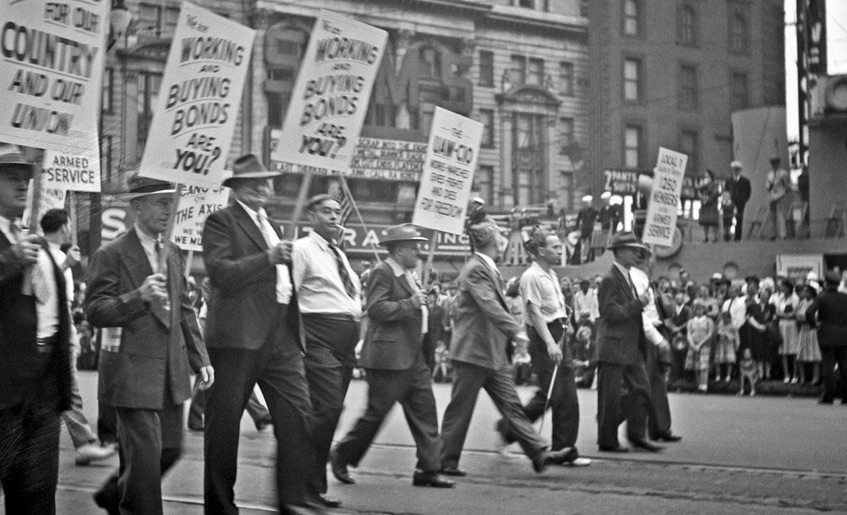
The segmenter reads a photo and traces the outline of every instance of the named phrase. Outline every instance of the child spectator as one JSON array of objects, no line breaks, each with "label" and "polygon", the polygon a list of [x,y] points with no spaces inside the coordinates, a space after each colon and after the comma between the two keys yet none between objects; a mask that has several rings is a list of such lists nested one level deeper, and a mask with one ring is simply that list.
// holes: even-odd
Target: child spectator
[{"label": "child spectator", "polygon": [[450,382],[449,363],[449,350],[444,341],[439,341],[436,347],[435,354],[435,365],[432,372],[433,382]]},{"label": "child spectator", "polygon": [[594,349],[591,326],[583,325],[577,329],[574,339],[573,351],[575,372],[575,379],[579,387],[590,388],[594,380],[596,364],[594,358]]},{"label": "child spectator", "polygon": [[756,396],[756,391],[755,386],[758,379],[758,367],[756,362],[753,358],[752,350],[748,347],[743,350],[742,358],[739,365],[739,386],[740,384],[738,395],[740,396],[744,395],[745,389],[745,383],[749,381],[750,387],[750,396]]},{"label": "child spectator", "polygon": [[714,358],[717,369],[717,381],[721,380],[722,369],[725,369],[724,381],[728,383],[731,378],[734,365],[736,361],[736,353],[739,343],[739,334],[737,329],[733,326],[731,312],[725,311],[720,315],[716,331],[716,342]]},{"label": "child spectator", "polygon": [[806,365],[811,363],[813,371],[813,384],[817,384],[820,380],[820,366],[822,358],[817,338],[817,331],[813,328],[812,321],[806,319],[805,315],[807,310],[818,294],[818,288],[817,283],[812,282],[804,287],[801,293],[801,298],[797,307],[797,313],[798,337],[799,347],[797,359],[797,368],[799,371],[799,380],[800,384],[806,384]]},{"label": "child spectator", "polygon": [[706,305],[699,299],[693,302],[693,317],[687,323],[687,337],[689,348],[684,369],[696,371],[698,389],[702,394],[708,391],[709,362],[711,347],[711,342],[714,332],[714,323],[706,314]]}]

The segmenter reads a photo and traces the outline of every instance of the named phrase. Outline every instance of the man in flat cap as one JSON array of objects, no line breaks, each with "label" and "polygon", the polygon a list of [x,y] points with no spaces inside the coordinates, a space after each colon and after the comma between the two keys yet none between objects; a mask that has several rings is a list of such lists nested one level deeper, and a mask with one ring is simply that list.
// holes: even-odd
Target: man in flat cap
[{"label": "man in flat cap", "polygon": [[50,253],[43,239],[26,231],[19,222],[25,208],[29,181],[36,173],[36,169],[16,146],[0,143],[0,357],[0,479],[4,496],[6,513],[54,513],[59,461],[60,414],[71,406],[70,346],[71,322],[67,305],[64,275]]},{"label": "man in flat cap", "polygon": [[182,449],[183,403],[191,394],[190,376],[194,370],[201,388],[206,388],[214,382],[214,375],[188,294],[183,258],[177,246],[164,240],[173,207],[174,187],[166,182],[135,176],[129,180],[128,199],[136,221],[129,231],[95,253],[90,262],[85,310],[87,318],[93,326],[102,329],[99,369],[99,400],[116,409],[121,468],[94,495],[96,504],[110,513],[162,514],[161,476],[178,460]]},{"label": "man in flat cap", "polygon": [[504,294],[504,284],[496,263],[501,253],[499,228],[491,218],[485,218],[482,222],[469,226],[468,231],[475,250],[474,256],[466,263],[459,275],[454,328],[450,351],[454,372],[454,379],[451,401],[446,410],[442,426],[441,473],[459,477],[467,474],[458,466],[479,390],[485,389],[500,412],[513,435],[532,462],[534,470],[540,474],[550,463],[559,463],[576,458],[576,451],[572,446],[555,451],[548,451],[548,445],[535,430],[524,413],[523,405],[517,395],[514,379],[509,364],[511,358],[512,342],[529,343],[525,330],[509,312]]},{"label": "man in flat cap", "polygon": [[206,220],[202,238],[206,267],[212,285],[205,328],[211,361],[218,373],[219,381],[207,391],[205,418],[205,513],[212,515],[238,514],[233,495],[237,469],[240,421],[255,384],[259,385],[267,402],[277,443],[275,481],[281,514],[299,513],[307,503],[305,485],[314,454],[311,440],[313,421],[302,356],[304,349],[300,340],[296,297],[290,272],[291,243],[284,240],[280,227],[268,217],[264,207],[273,196],[273,180],[279,173],[266,170],[256,155],[248,154],[235,160],[232,176],[222,183],[232,189],[233,202],[229,206],[210,215]]},{"label": "man in flat cap", "polygon": [[740,241],[742,237],[743,229],[744,212],[746,204],[750,199],[752,190],[750,180],[746,177],[742,175],[743,166],[740,161],[734,160],[730,165],[732,173],[730,178],[726,182],[726,188],[729,192],[731,201],[735,209],[735,228],[734,241]]},{"label": "man in flat cap", "polygon": [[367,371],[368,401],[365,413],[331,453],[332,470],[337,479],[344,483],[354,483],[347,470],[347,464],[357,466],[365,454],[389,412],[397,401],[401,404],[417,447],[418,462],[413,477],[413,485],[446,488],[453,487],[453,481],[440,476],[438,425],[431,375],[422,352],[426,304],[420,281],[412,274],[419,262],[419,244],[426,241],[412,224],[403,224],[387,228],[380,244],[389,250],[389,257],[374,268],[367,285],[367,307],[370,323],[364,342],[360,363]]}]

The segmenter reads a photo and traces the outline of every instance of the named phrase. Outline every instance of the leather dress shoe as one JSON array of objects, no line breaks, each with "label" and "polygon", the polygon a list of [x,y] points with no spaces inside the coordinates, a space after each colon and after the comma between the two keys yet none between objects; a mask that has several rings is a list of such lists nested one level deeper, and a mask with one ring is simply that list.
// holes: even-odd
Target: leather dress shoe
[{"label": "leather dress shoe", "polygon": [[333,508],[341,506],[342,503],[340,499],[330,496],[325,493],[310,493],[307,497],[307,505],[319,508],[326,507]]},{"label": "leather dress shoe", "polygon": [[660,434],[650,438],[654,441],[673,442],[679,442],[682,438],[681,436],[670,433],[665,434]]},{"label": "leather dress shoe", "polygon": [[119,507],[117,500],[109,499],[106,493],[102,490],[98,490],[93,496],[94,501],[96,505],[106,511],[110,515],[120,515]]},{"label": "leather dress shoe", "polygon": [[599,449],[601,452],[618,453],[628,453],[629,449],[620,445],[613,446],[600,446]]},{"label": "leather dress shoe", "polygon": [[418,471],[416,470],[413,475],[413,486],[426,486],[438,488],[452,488],[455,486],[455,482],[442,476],[436,472],[432,472]]},{"label": "leather dress shoe", "polygon": [[647,451],[656,453],[661,451],[664,449],[660,446],[652,444],[645,440],[641,439],[631,439],[630,442],[633,447]]},{"label": "leather dress shoe", "polygon": [[537,473],[542,473],[549,464],[562,464],[568,461],[572,461],[578,458],[578,453],[574,447],[566,447],[556,451],[543,451],[532,459],[533,470]]},{"label": "leather dress shoe", "polygon": [[350,475],[347,468],[347,464],[342,461],[335,448],[330,450],[330,458],[331,470],[335,478],[340,482],[344,484],[349,484],[351,485],[356,483],[354,479]]},{"label": "leather dress shoe", "polygon": [[446,476],[463,477],[467,476],[467,472],[457,467],[452,467],[448,466],[446,467],[442,467],[439,474]]}]

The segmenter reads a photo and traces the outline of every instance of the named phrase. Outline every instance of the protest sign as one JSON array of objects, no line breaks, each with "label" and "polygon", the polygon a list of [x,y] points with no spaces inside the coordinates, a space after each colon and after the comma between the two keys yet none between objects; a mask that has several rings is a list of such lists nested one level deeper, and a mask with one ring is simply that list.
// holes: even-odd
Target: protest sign
[{"label": "protest sign", "polygon": [[3,25],[0,41],[3,57],[0,62],[3,95],[0,99],[0,141],[43,149],[89,151],[90,135],[97,132],[106,37],[109,27],[108,11],[109,2],[102,0],[0,0]]},{"label": "protest sign", "polygon": [[676,224],[687,159],[687,155],[660,147],[654,175],[642,240],[645,243],[668,247],[672,245]]},{"label": "protest sign", "polygon": [[89,150],[82,152],[61,152],[47,149],[44,153],[42,176],[44,187],[50,189],[59,189],[68,191],[97,192],[101,191],[99,144],[96,137],[96,132],[92,134]]},{"label": "protest sign", "polygon": [[202,252],[202,231],[207,217],[212,213],[227,206],[230,189],[220,185],[214,188],[192,186],[182,187],[181,196],[174,217],[174,225],[172,239],[182,250]]},{"label": "protest sign", "polygon": [[220,185],[230,148],[251,54],[255,31],[189,3],[183,3],[170,50],[140,169],[143,176],[181,184],[215,188]]},{"label": "protest sign", "polygon": [[387,41],[387,32],[328,11],[322,10],[314,26],[291,97],[282,129],[282,135],[277,146],[271,151],[271,160],[347,173],[366,112],[371,92]]},{"label": "protest sign", "polygon": [[462,234],[474,177],[483,130],[483,124],[436,106],[432,122],[427,153],[412,221],[414,225],[454,234]]},{"label": "protest sign", "polygon": [[[25,227],[32,227],[34,221],[36,226],[44,214],[51,209],[64,209],[66,204],[67,190],[48,187],[44,172],[29,181],[29,185],[27,193],[27,206],[22,216],[22,225]],[[40,180],[39,190],[36,196],[36,180]]]}]

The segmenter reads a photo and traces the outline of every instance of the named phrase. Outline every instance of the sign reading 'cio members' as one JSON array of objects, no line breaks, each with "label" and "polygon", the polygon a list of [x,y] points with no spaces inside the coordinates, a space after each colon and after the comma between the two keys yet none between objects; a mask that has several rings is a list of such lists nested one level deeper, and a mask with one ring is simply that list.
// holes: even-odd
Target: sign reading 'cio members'
[{"label": "sign reading 'cio members'", "polygon": [[272,161],[337,171],[346,174],[349,168],[355,145],[365,118],[371,92],[387,41],[387,32],[328,11],[322,10],[313,28],[286,114],[279,143],[271,152]]},{"label": "sign reading 'cio members'", "polygon": [[216,187],[220,185],[230,148],[250,59],[255,31],[189,3],[183,3],[170,50],[140,169],[140,175],[171,182],[202,187]]},{"label": "sign reading 'cio members'", "polygon": [[108,11],[109,3],[105,0],[0,0],[0,55],[0,123],[0,141],[32,147],[62,151],[89,151],[91,134],[96,134],[97,130],[106,36],[109,29]]},{"label": "sign reading 'cio members'", "polygon": [[656,167],[654,173],[653,182],[642,239],[644,243],[668,247],[672,245],[678,214],[678,210],[687,160],[687,155],[660,147]]}]

